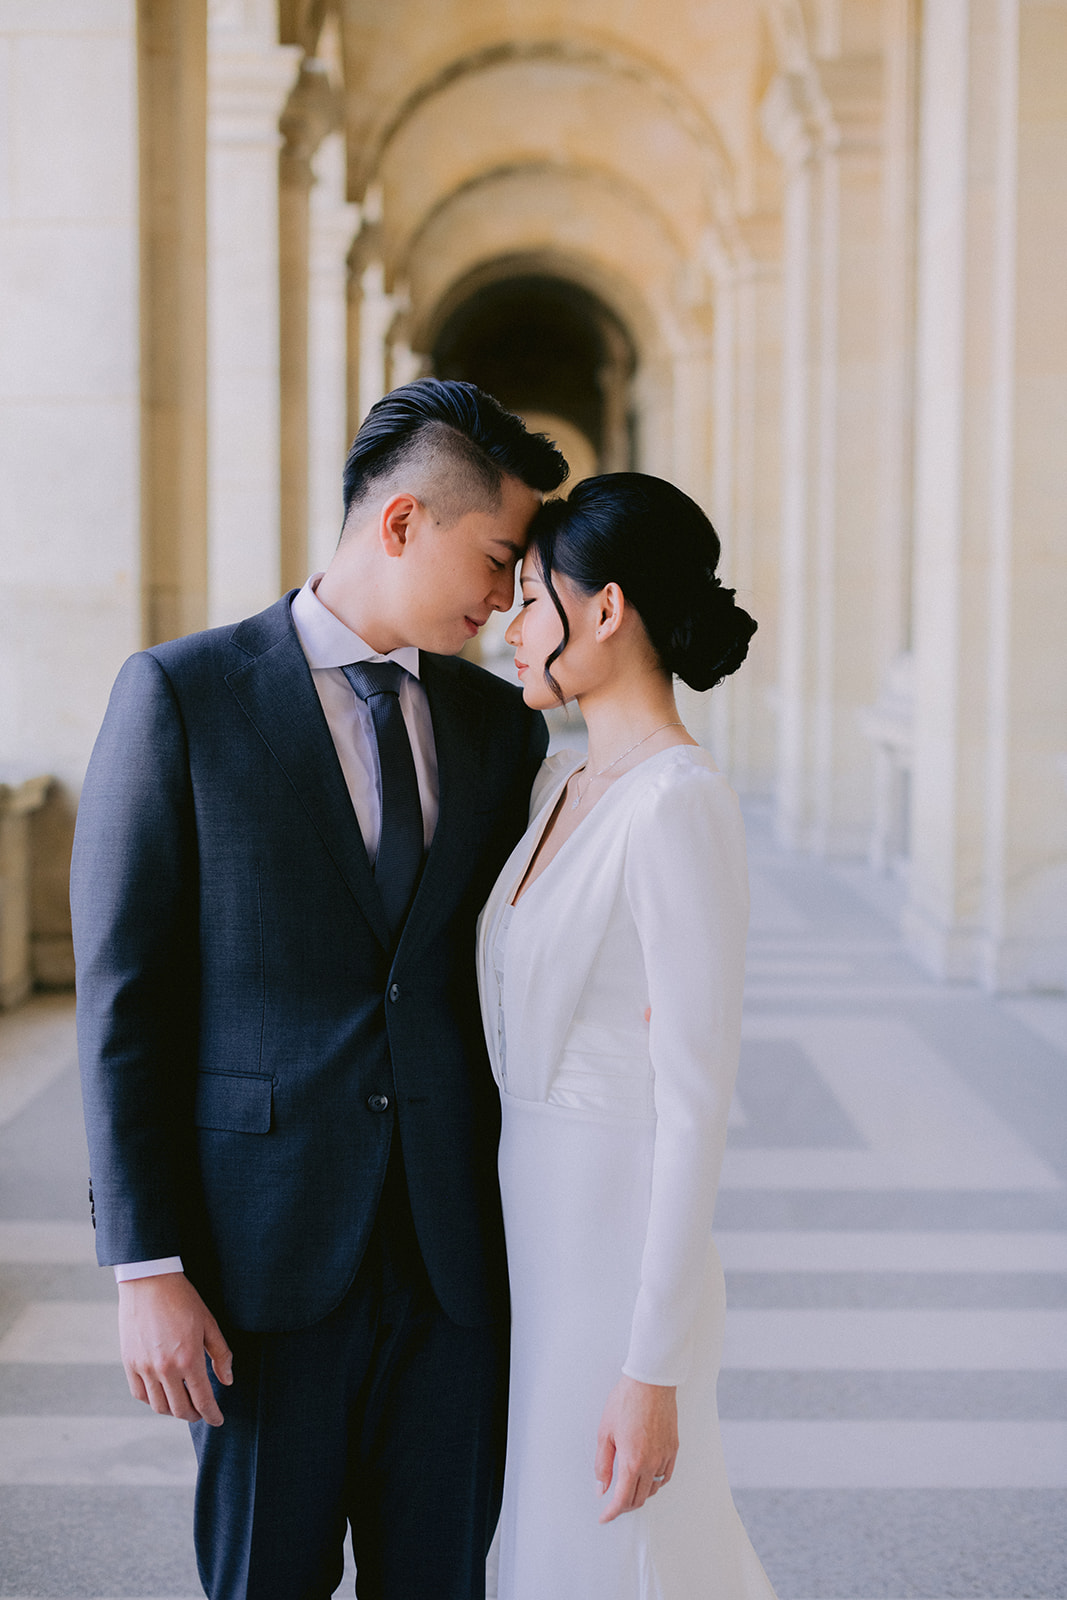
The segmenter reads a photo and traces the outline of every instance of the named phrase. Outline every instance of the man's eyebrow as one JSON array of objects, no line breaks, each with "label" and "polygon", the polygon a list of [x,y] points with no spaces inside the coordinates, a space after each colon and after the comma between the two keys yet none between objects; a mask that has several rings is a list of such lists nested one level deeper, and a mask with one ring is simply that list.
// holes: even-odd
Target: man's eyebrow
[{"label": "man's eyebrow", "polygon": [[525,553],[524,547],[502,537],[494,536],[493,543],[506,549],[512,554],[518,557]]}]

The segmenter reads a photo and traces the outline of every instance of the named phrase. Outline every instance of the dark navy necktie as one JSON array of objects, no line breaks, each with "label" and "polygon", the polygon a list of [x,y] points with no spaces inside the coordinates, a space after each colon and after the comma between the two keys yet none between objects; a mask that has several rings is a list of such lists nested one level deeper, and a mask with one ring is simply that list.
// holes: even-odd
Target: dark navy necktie
[{"label": "dark navy necktie", "polygon": [[398,693],[406,671],[393,662],[359,662],[341,668],[356,693],[368,706],[373,720],[377,742],[381,782],[381,825],[374,874],[391,931],[395,933],[402,923],[414,894],[422,865],[424,849],[424,826],[415,765]]}]

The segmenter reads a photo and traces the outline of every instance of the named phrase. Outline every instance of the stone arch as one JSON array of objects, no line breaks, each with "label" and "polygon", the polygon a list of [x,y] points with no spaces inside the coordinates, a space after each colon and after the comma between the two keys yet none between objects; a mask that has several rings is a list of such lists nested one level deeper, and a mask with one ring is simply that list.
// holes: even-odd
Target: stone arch
[{"label": "stone arch", "polygon": [[666,236],[656,220],[618,186],[595,181],[590,175],[553,168],[520,168],[459,192],[435,210],[404,259],[404,276],[412,307],[412,325],[421,350],[435,311],[455,285],[473,273],[499,270],[491,264],[518,259],[558,265],[560,270],[601,296],[630,330],[643,361],[681,348],[685,342],[684,309],[678,305],[678,285],[686,257]]},{"label": "stone arch", "polygon": [[702,150],[717,198],[729,205],[732,192],[730,159],[716,127],[703,105],[677,78],[646,57],[599,39],[584,39],[572,33],[566,37],[525,40],[512,39],[496,42],[450,59],[416,85],[382,119],[378,129],[349,156],[354,195],[358,197],[377,178],[385,153],[405,125],[426,103],[465,78],[477,76],[505,64],[541,62],[595,70],[619,82],[639,85],[651,94]]},{"label": "stone arch", "polygon": [[686,259],[687,242],[673,225],[669,214],[649,196],[618,173],[604,168],[578,167],[542,161],[502,166],[484,170],[437,199],[420,219],[406,242],[404,254],[394,261],[394,274],[401,279],[407,278],[411,260],[421,249],[424,236],[454,207],[470,199],[476,204],[485,205],[487,197],[480,192],[493,187],[526,186],[555,181],[571,189],[584,188],[603,191],[618,206],[646,219],[661,235],[678,261]]},{"label": "stone arch", "polygon": [[655,99],[637,90],[620,106],[615,81],[568,66],[561,75],[508,64],[473,79],[465,78],[421,106],[388,146],[377,169],[375,182],[383,196],[383,252],[390,264],[426,215],[452,193],[502,170],[544,166],[601,174],[601,181],[624,184],[642,204],[659,212],[663,226],[690,253],[718,213],[701,147],[676,123],[664,117]]}]

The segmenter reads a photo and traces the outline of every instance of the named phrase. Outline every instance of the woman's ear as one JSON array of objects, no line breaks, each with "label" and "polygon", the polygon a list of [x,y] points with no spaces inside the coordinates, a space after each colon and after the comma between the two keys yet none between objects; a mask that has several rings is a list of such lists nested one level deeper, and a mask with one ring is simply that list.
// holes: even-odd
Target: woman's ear
[{"label": "woman's ear", "polygon": [[601,592],[597,599],[597,622],[595,636],[598,642],[608,639],[617,632],[622,623],[625,612],[626,603],[621,588],[612,581]]}]

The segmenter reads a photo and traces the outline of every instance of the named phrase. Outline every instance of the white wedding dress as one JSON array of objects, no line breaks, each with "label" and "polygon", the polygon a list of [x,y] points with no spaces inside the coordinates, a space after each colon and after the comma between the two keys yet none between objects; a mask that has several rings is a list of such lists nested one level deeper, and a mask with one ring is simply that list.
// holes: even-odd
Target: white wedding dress
[{"label": "white wedding dress", "polygon": [[[711,1222],[738,1057],[748,894],[743,830],[736,798],[703,749],[678,745],[651,756],[616,780],[513,907],[511,903],[565,783],[581,760],[569,752],[546,762],[534,791],[531,825],[506,865],[479,922],[478,953],[483,1019],[503,1107],[500,1171],[512,1292],[512,1345],[507,1466],[500,1532],[499,1600],[774,1600],[772,1590],[732,1503],[720,1442],[715,1394],[725,1310],[722,1269],[711,1238]],[[674,1478],[641,1509],[602,1526],[593,1462],[602,1408],[621,1371],[646,1382],[678,1385],[680,1449]]]}]

